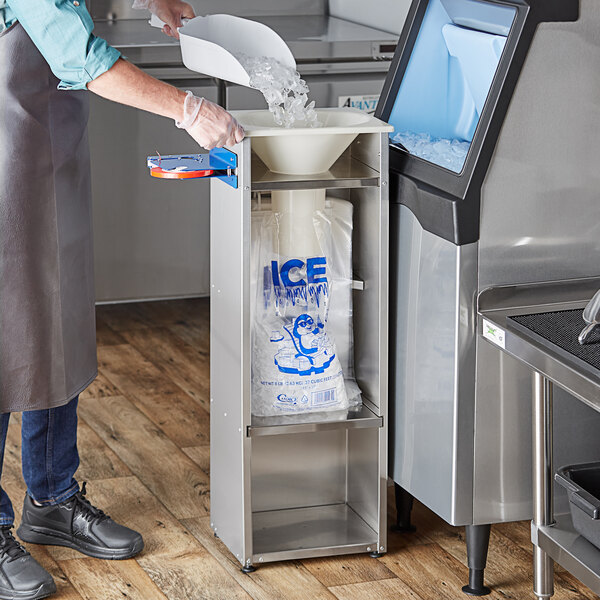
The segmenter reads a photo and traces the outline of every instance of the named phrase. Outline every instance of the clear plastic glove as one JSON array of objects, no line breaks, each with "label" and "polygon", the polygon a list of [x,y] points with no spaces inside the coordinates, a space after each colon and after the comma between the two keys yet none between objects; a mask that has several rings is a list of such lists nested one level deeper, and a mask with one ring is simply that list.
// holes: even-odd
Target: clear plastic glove
[{"label": "clear plastic glove", "polygon": [[216,147],[231,146],[242,141],[244,137],[244,130],[230,114],[219,106],[203,98],[197,97],[188,90],[184,105],[184,119],[180,122],[176,122],[176,126],[186,130],[200,146],[208,150]]},{"label": "clear plastic glove", "polygon": [[193,8],[187,3],[180,0],[134,0],[132,7],[134,9],[148,9],[166,24],[161,30],[167,35],[178,39],[179,35],[177,28],[182,26],[182,19],[186,18],[189,19],[196,17]]}]

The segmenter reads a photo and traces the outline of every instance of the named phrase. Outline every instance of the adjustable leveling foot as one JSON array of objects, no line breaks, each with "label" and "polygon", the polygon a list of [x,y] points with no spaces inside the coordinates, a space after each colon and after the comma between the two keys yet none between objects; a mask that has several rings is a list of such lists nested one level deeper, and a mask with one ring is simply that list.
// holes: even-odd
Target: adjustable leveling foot
[{"label": "adjustable leveling foot", "polygon": [[491,525],[468,525],[465,527],[469,573],[469,584],[463,587],[462,591],[467,594],[473,596],[483,596],[491,593],[490,588],[484,585],[484,571],[486,566],[490,535]]},{"label": "adjustable leveling foot", "polygon": [[411,515],[413,504],[413,496],[396,483],[394,483],[395,491],[395,496],[397,516],[396,524],[391,526],[391,530],[395,532],[406,533],[415,532],[416,528],[411,524]]}]

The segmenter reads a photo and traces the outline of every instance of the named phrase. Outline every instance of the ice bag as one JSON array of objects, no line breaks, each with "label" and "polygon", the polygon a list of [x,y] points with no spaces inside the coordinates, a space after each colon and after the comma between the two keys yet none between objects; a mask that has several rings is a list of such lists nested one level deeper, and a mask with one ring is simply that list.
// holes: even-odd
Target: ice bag
[{"label": "ice bag", "polygon": [[353,379],[352,357],[351,250],[352,208],[349,203],[339,200],[329,200],[322,210],[315,211],[313,217],[315,243],[311,253],[300,256],[283,255],[278,241],[285,217],[279,212],[268,211],[253,215],[253,251],[252,255],[253,285],[256,303],[252,316],[253,327],[252,386],[252,412],[256,417],[298,413],[346,410],[360,401],[360,391]]}]

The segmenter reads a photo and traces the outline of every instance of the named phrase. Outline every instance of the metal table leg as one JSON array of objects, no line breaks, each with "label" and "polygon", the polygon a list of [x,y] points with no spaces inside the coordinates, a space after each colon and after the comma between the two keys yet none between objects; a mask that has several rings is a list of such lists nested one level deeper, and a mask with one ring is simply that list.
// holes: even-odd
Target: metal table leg
[{"label": "metal table leg", "polygon": [[217,87],[217,104],[223,108],[227,109],[228,101],[228,94],[227,83],[223,80],[219,79],[215,79]]},{"label": "metal table leg", "polygon": [[[533,471],[534,509],[533,524],[537,526],[551,525],[554,521],[553,508],[553,480],[552,447],[553,383],[537,372],[533,373]],[[538,546],[534,544],[534,592],[537,598],[549,598],[554,594],[553,578],[553,560]]]}]

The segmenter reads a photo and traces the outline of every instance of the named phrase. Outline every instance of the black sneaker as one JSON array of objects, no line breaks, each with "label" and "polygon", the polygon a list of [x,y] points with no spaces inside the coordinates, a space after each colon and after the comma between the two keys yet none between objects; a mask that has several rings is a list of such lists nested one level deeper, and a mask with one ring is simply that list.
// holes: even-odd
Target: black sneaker
[{"label": "black sneaker", "polygon": [[36,600],[45,598],[56,592],[56,586],[52,577],[25,549],[13,536],[10,526],[1,526],[0,531],[0,600]]},{"label": "black sneaker", "polygon": [[17,531],[18,536],[25,542],[48,545],[56,545],[69,547],[96,558],[117,560],[130,558],[138,554],[143,548],[143,540],[140,534],[115,522],[106,514],[94,506],[85,498],[86,484],[84,483],[81,491],[62,503],[55,505],[36,506],[29,496],[25,497],[21,524]]}]

